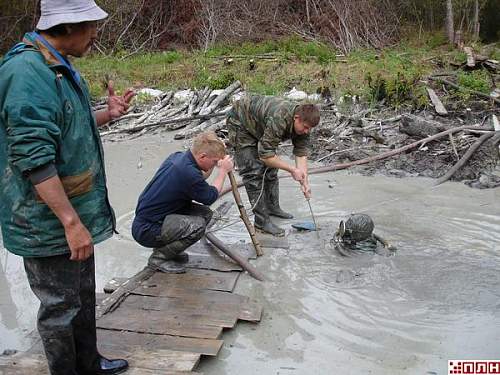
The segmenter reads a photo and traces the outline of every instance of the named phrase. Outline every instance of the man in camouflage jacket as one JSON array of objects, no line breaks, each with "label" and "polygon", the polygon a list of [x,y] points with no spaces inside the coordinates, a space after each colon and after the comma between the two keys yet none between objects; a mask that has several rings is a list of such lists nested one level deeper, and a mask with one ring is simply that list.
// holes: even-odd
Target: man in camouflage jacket
[{"label": "man in camouflage jacket", "polygon": [[[279,181],[277,175],[279,169],[289,172],[296,181],[300,182],[302,191],[307,199],[311,194],[307,176],[307,152],[310,130],[320,122],[319,109],[314,104],[297,104],[277,97],[253,95],[244,97],[234,103],[233,109],[228,114],[227,123],[229,131],[229,141],[235,152],[235,160],[247,192],[255,217],[255,227],[264,232],[279,236],[284,235],[284,230],[273,223],[270,218],[270,214],[281,218],[292,218],[293,216],[280,208],[279,199]],[[279,143],[290,138],[294,147],[295,165],[289,164],[275,154]]]}]

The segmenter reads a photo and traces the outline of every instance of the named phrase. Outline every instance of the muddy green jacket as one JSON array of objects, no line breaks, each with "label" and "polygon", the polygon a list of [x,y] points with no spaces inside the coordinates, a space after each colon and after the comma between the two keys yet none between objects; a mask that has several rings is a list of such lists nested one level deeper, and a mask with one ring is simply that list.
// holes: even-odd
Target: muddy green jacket
[{"label": "muddy green jacket", "polygon": [[0,222],[4,246],[13,253],[26,257],[37,257],[63,254],[70,252],[62,225],[49,207],[38,197],[32,184],[26,176],[27,172],[49,163],[54,163],[67,195],[83,223],[92,235],[95,244],[113,235],[114,214],[108,200],[102,146],[94,117],[90,105],[88,88],[83,79],[80,84],[75,81],[67,68],[60,64],[43,45],[39,45],[26,35],[24,41],[11,49],[0,64]]},{"label": "muddy green jacket", "polygon": [[229,135],[231,144],[238,148],[249,146],[253,146],[257,145],[258,149],[259,157],[266,158],[276,155],[276,150],[280,142],[291,139],[294,146],[293,154],[297,156],[307,156],[307,150],[309,139],[309,135],[297,135],[294,130],[294,112],[297,104],[288,101],[277,97],[253,95],[255,96],[247,96],[235,102],[233,108],[229,113],[227,122],[230,133]]}]

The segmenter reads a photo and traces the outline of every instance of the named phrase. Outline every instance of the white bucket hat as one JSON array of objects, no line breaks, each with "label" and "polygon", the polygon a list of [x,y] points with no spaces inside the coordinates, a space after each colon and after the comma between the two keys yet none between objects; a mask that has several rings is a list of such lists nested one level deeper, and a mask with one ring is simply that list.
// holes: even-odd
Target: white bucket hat
[{"label": "white bucket hat", "polygon": [[88,21],[97,21],[105,18],[109,15],[104,11],[92,0],[41,0],[41,16],[36,27],[39,30],[46,30],[56,25],[70,23],[78,23]]}]

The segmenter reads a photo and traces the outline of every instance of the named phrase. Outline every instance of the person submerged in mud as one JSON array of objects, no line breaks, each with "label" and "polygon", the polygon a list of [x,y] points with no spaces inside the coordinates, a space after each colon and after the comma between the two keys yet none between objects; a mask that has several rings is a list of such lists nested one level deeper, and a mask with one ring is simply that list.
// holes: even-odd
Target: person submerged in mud
[{"label": "person submerged in mud", "polygon": [[[212,211],[208,206],[215,202],[222,190],[226,176],[233,168],[232,158],[226,154],[224,143],[212,132],[206,132],[196,136],[189,151],[172,153],[162,164],[159,169],[139,197],[132,226],[132,234],[135,240],[143,246],[153,248],[153,252],[148,261],[149,266],[159,271],[173,273],[185,273],[185,264],[188,260],[188,255],[184,251],[202,237],[212,216]],[[211,186],[205,181],[210,175],[216,165],[219,167],[219,171]]]},{"label": "person submerged in mud", "polygon": [[[298,104],[280,98],[268,96],[249,95],[235,102],[232,110],[228,113],[227,122],[230,146],[234,148],[235,154],[235,159],[255,216],[254,225],[258,230],[278,236],[283,236],[286,232],[271,221],[270,215],[291,220],[294,216],[282,210],[279,203],[279,191],[278,168],[290,173],[293,178],[301,184],[301,190],[307,199],[311,197],[311,192],[308,180],[307,151],[309,140],[309,132],[320,122],[320,113],[318,107],[312,104]],[[295,160],[295,166],[284,161],[275,154],[279,143],[291,138]]]},{"label": "person submerged in mud", "polygon": [[390,244],[383,238],[373,233],[374,227],[374,223],[370,216],[363,214],[352,214],[345,222],[341,221],[337,230],[331,242],[339,253],[344,256],[350,256],[355,253],[370,252],[375,252],[380,253],[378,243],[382,244],[384,249],[386,249],[392,252],[396,251],[396,247]]}]

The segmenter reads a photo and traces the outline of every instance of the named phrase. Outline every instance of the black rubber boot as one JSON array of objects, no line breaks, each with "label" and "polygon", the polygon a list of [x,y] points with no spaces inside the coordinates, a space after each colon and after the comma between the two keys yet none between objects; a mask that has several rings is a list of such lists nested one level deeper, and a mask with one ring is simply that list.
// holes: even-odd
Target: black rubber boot
[{"label": "black rubber boot", "polygon": [[284,211],[280,208],[279,199],[279,181],[276,177],[276,179],[265,181],[266,186],[265,193],[267,207],[270,215],[285,219],[293,219],[293,215]]},{"label": "black rubber boot", "polygon": [[78,375],[108,375],[120,374],[126,371],[129,366],[127,361],[123,359],[108,359],[103,356],[99,354],[92,369],[85,371],[79,371]]},{"label": "black rubber boot", "polygon": [[274,224],[271,220],[268,213],[266,205],[265,193],[263,193],[257,203],[257,200],[260,194],[260,190],[250,190],[249,192],[247,188],[247,193],[254,212],[254,224],[255,228],[263,232],[268,233],[275,236],[285,236],[285,230]]},{"label": "black rubber boot", "polygon": [[[170,248],[169,245],[167,245],[160,248],[153,249],[153,252],[148,261],[148,265],[152,268],[158,271],[168,273],[186,273],[186,268],[182,260],[183,256],[175,252],[175,249]],[[181,257],[181,260],[176,260]],[[186,256],[188,255],[184,253]]]}]

